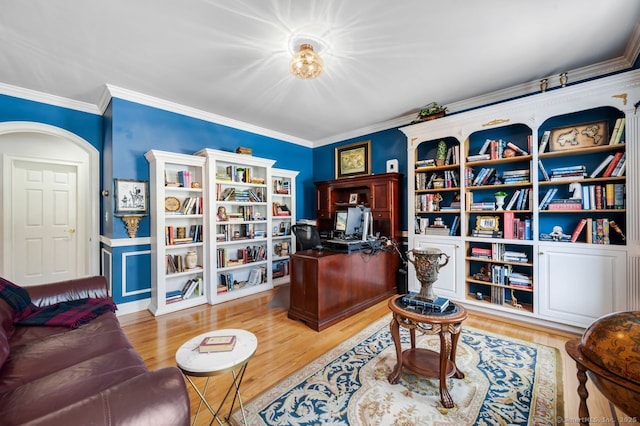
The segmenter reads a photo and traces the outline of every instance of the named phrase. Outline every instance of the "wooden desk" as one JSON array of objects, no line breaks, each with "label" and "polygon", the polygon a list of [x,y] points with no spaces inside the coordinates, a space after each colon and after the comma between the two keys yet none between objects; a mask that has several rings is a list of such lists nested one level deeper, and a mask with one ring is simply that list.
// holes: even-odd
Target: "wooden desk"
[{"label": "wooden desk", "polygon": [[290,307],[288,313],[289,318],[302,321],[315,330],[319,331],[375,304],[396,293],[396,274],[399,264],[399,259],[396,253],[383,251],[370,255],[363,252],[341,253],[324,250],[304,250],[291,255],[290,286]]}]

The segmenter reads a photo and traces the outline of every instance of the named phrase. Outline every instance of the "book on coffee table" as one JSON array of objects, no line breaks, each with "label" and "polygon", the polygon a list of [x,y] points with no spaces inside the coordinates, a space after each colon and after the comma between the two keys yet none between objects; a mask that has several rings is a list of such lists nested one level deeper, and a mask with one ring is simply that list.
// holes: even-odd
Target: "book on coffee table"
[{"label": "book on coffee table", "polygon": [[199,353],[221,352],[233,350],[236,342],[236,335],[225,335],[223,336],[215,336],[207,337],[202,341],[198,347]]}]

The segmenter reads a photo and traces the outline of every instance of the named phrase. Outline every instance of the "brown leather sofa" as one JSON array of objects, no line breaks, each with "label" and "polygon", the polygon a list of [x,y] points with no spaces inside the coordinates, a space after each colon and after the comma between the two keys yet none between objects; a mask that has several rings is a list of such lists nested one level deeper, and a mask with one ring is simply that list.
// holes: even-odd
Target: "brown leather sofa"
[{"label": "brown leather sofa", "polygon": [[[114,313],[108,312],[75,329],[56,326],[26,326],[13,324],[13,308],[0,298],[0,425],[140,425],[167,426],[188,425],[190,421],[190,408],[188,395],[184,379],[177,367],[168,367],[153,371],[148,370],[139,354],[134,350],[123,331]],[[105,277],[91,277],[37,286],[25,287],[35,305],[44,306],[66,301],[88,298],[109,298]]]}]

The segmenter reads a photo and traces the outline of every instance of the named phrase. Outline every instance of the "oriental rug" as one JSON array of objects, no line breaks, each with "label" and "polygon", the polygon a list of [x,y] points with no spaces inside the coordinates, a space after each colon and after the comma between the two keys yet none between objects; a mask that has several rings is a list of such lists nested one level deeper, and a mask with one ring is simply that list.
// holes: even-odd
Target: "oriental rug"
[{"label": "oriental rug", "polygon": [[[400,383],[392,386],[386,378],[396,364],[395,347],[389,331],[390,313],[354,336],[244,404],[248,425],[310,425],[408,425],[554,425],[557,417],[563,417],[561,356],[557,349],[490,333],[464,326],[458,342],[456,364],[465,375],[464,379],[448,378],[448,388],[456,406],[450,409],[444,408],[440,401],[438,380],[419,377],[404,369]],[[440,342],[438,335],[422,335],[416,332],[417,346],[439,351]],[[408,330],[401,328],[402,349],[410,347]],[[242,415],[237,409],[230,418],[231,424],[243,425]]]}]

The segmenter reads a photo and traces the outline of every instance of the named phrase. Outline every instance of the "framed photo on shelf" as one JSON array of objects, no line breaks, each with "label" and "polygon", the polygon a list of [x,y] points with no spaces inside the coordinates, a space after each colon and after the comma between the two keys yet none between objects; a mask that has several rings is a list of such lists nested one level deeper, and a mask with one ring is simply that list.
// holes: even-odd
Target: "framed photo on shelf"
[{"label": "framed photo on shelf", "polygon": [[478,216],[476,220],[476,230],[496,231],[500,230],[499,229],[499,216]]},{"label": "framed photo on shelf", "polygon": [[356,193],[351,193],[349,197],[349,204],[357,204],[358,200],[358,194]]},{"label": "framed photo on shelf", "polygon": [[148,212],[148,181],[144,181],[120,179],[115,179],[115,213],[124,214],[142,214]]},{"label": "framed photo on shelf", "polygon": [[604,120],[579,124],[551,129],[549,144],[549,148],[550,152],[587,148],[607,145],[609,141],[608,121]]},{"label": "framed photo on shelf", "polygon": [[371,140],[364,141],[342,146],[335,148],[335,161],[336,179],[361,175],[371,175]]}]

